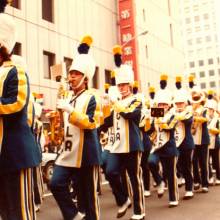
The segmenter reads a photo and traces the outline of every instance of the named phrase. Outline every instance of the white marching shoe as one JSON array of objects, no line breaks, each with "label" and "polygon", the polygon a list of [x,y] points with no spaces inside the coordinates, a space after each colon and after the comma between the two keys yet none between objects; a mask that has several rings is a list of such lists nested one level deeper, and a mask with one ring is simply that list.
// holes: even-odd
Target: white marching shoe
[{"label": "white marching shoe", "polygon": [[143,220],[145,218],[145,214],[136,214],[132,215],[133,216],[129,219],[132,220]]},{"label": "white marching shoe", "polygon": [[178,201],[170,201],[169,204],[169,208],[177,207],[178,205]]},{"label": "white marching shoe", "polygon": [[158,199],[159,198],[161,198],[163,196],[164,192],[165,182],[164,184],[163,180],[157,188]]},{"label": "white marching shoe", "polygon": [[204,193],[208,193],[209,189],[208,191],[208,187],[202,187],[202,192]]},{"label": "white marching shoe", "polygon": [[150,191],[146,190],[144,192],[144,197],[149,197],[151,195]]},{"label": "white marching shoe", "polygon": [[126,213],[127,209],[131,207],[131,202],[129,198],[128,198],[126,202],[118,209],[117,218],[119,218],[123,217]]},{"label": "white marching shoe", "polygon": [[192,191],[186,191],[185,195],[184,195],[183,199],[186,200],[193,198],[194,195]]}]

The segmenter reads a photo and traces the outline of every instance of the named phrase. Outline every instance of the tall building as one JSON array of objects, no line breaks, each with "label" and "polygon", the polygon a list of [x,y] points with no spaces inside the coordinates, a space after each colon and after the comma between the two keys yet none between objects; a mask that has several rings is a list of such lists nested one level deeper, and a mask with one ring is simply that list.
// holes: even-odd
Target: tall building
[{"label": "tall building", "polygon": [[6,7],[6,12],[14,17],[17,27],[17,42],[13,53],[21,55],[26,59],[29,73],[32,92],[42,93],[45,105],[50,108],[54,108],[56,102],[58,83],[51,79],[50,66],[64,62],[69,66],[76,53],[77,46],[81,37],[86,34],[91,34],[94,40],[93,47],[90,52],[94,55],[97,65],[96,72],[92,84],[97,88],[103,87],[106,78],[110,76],[109,72],[113,67],[112,46],[118,42],[116,5],[116,0],[27,0],[13,0],[12,6]]},{"label": "tall building", "polygon": [[203,89],[216,89],[220,92],[220,38],[219,34],[220,26],[220,18],[219,14],[220,2],[219,0],[181,0],[180,8],[182,16],[182,27],[184,39],[185,65],[185,74],[194,73],[196,76],[198,85]]},{"label": "tall building", "polygon": [[141,1],[135,0],[136,8],[136,19],[137,33],[140,33],[148,29],[148,34],[139,37],[137,41],[138,43],[138,51],[139,71],[141,80],[142,88],[145,89],[150,84],[159,87],[159,77],[161,73],[165,73],[169,74],[168,87],[172,88],[175,87],[174,80],[176,74],[182,74],[184,70],[184,62],[183,41],[181,33],[181,17],[179,13],[179,8],[180,0],[155,0]]},{"label": "tall building", "polygon": [[[76,49],[80,38],[86,34],[91,34],[94,40],[93,46],[91,52],[94,56],[97,64],[96,73],[91,83],[94,87],[104,91],[103,84],[110,81],[110,72],[114,67],[112,51],[113,45],[120,43],[124,45],[124,53],[128,56],[131,52],[131,47],[128,47],[130,43],[134,42],[135,47],[136,67],[135,71],[136,77],[141,83],[142,91],[146,92],[147,87],[150,85],[159,86],[159,77],[162,72],[168,73],[171,79],[174,79],[174,74],[183,72],[183,50],[181,45],[180,20],[178,9],[179,0],[147,0],[143,1],[139,0],[12,0],[12,6],[7,7],[6,12],[14,17],[17,27],[17,42],[14,51],[15,54],[21,55],[26,59],[30,78],[31,87],[31,91],[43,94],[44,105],[49,108],[55,108],[57,92],[59,84],[53,80],[51,75],[50,66],[65,62],[68,69],[76,53]],[[122,3],[132,6],[133,26],[133,33],[124,33],[122,30],[122,19],[126,20],[131,13],[130,9],[120,8]],[[148,31],[144,36],[138,34]],[[133,64],[128,59],[128,63]]]}]

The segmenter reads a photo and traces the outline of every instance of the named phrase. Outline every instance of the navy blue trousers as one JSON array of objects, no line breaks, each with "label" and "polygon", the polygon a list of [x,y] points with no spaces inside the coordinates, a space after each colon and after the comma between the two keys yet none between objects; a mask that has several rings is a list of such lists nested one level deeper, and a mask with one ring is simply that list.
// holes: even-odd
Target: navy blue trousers
[{"label": "navy blue trousers", "polygon": [[169,197],[169,201],[178,201],[179,197],[178,192],[177,180],[176,175],[176,157],[172,156],[173,157],[160,157],[160,155],[155,152],[152,155],[151,153],[148,160],[150,171],[151,169],[152,174],[154,179],[158,186],[162,182],[162,178],[163,179],[159,173],[158,169],[158,165],[161,160],[161,162],[162,166],[164,175],[166,176],[168,183]]},{"label": "navy blue trousers", "polygon": [[53,193],[54,197],[57,202],[60,209],[65,220],[72,220],[77,213],[79,209],[74,203],[70,192],[70,186],[71,182],[74,182],[75,190],[77,195],[78,205],[80,207],[80,211],[84,209],[86,216],[86,220],[99,220],[99,207],[97,191],[98,171],[98,166],[90,166],[78,168],[73,168],[60,166],[56,165],[54,168],[53,176],[51,180],[50,187],[52,193]]}]

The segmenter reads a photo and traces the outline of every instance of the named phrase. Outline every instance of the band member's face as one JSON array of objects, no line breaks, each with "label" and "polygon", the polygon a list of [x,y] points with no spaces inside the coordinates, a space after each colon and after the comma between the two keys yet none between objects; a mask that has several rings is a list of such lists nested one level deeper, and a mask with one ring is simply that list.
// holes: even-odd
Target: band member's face
[{"label": "band member's face", "polygon": [[208,114],[211,116],[215,115],[214,114],[214,109],[210,108],[208,108]]},{"label": "band member's face", "polygon": [[131,93],[131,89],[129,83],[121,83],[123,84],[118,84],[118,88],[120,93],[122,96],[122,98],[124,98],[130,95]]},{"label": "band member's face", "polygon": [[158,103],[158,107],[161,108],[163,108],[165,112],[168,111],[169,107],[170,106],[166,103]]},{"label": "band member's face", "polygon": [[182,110],[184,110],[185,106],[186,108],[186,103],[182,102],[176,102],[175,104],[177,109]]},{"label": "band member's face", "polygon": [[69,78],[69,83],[71,88],[74,88],[78,86],[78,85],[81,81],[84,76],[81,72],[75,70],[71,70],[73,71],[70,71],[68,76]]}]

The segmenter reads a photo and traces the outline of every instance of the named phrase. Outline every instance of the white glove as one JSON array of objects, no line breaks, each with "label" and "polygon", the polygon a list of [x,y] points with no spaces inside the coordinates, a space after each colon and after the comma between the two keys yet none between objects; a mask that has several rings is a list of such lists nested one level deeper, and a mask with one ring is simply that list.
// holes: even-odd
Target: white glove
[{"label": "white glove", "polygon": [[58,99],[57,102],[57,108],[60,109],[61,109],[70,114],[72,111],[73,113],[74,108],[70,105],[68,101],[64,99]]}]

